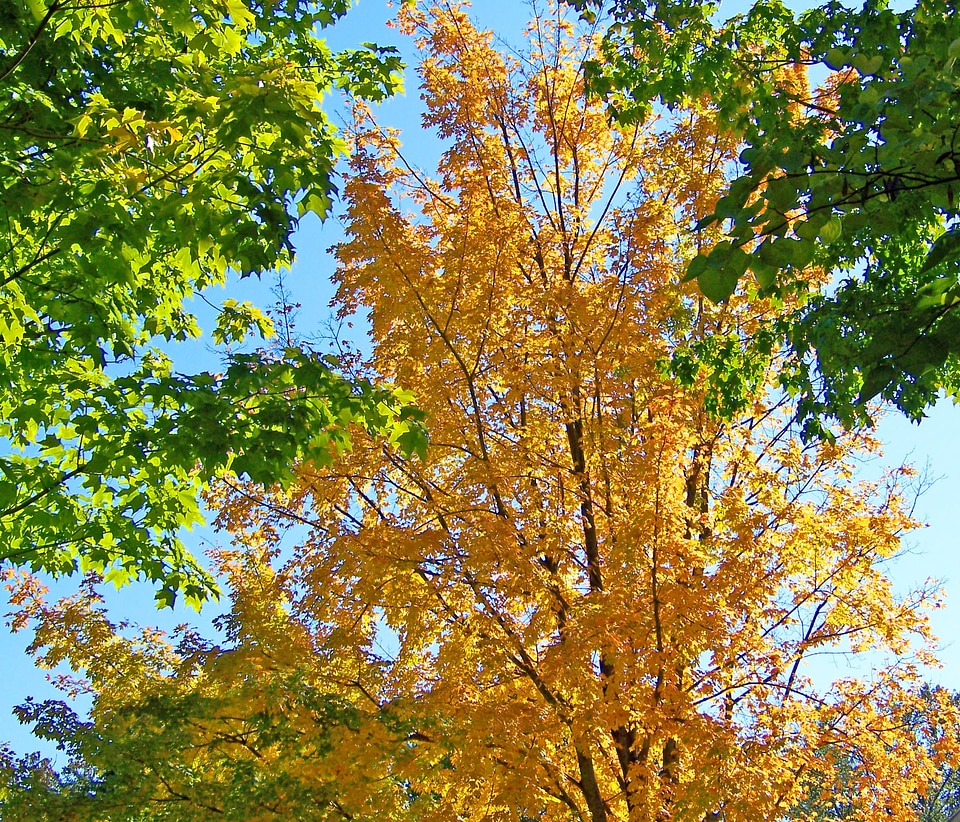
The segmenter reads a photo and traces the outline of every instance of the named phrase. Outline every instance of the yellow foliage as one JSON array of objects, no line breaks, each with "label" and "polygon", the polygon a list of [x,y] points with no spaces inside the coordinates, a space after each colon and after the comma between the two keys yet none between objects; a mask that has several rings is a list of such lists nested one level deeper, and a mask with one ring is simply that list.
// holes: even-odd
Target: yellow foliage
[{"label": "yellow foliage", "polygon": [[[265,710],[292,733],[259,750],[266,772],[283,765],[301,797],[315,795],[331,817],[434,820],[744,821],[786,819],[813,781],[828,792],[841,777],[829,757],[854,756],[858,820],[908,820],[935,767],[907,716],[921,709],[912,654],[927,654],[932,641],[923,614],[933,590],[896,598],[883,568],[913,524],[900,493],[902,470],[875,484],[854,481],[855,459],[877,447],[865,434],[849,434],[835,445],[802,445],[775,391],[775,358],[747,416],[730,424],[709,418],[701,391],[682,388],[662,366],[676,345],[713,335],[750,335],[764,306],[734,298],[723,306],[707,305],[679,278],[698,246],[718,238],[690,227],[712,210],[736,146],[717,132],[709,110],[657,118],[630,132],[609,126],[602,108],[584,100],[581,68],[595,47],[554,12],[533,20],[526,53],[507,57],[459,10],[440,5],[401,11],[401,27],[420,37],[425,121],[447,144],[434,178],[406,164],[400,138],[359,107],[346,186],[347,239],[335,248],[341,311],[369,310],[373,349],[367,371],[411,389],[429,416],[432,444],[425,463],[363,438],[329,470],[303,465],[297,486],[266,501],[225,485],[214,502],[240,550],[219,557],[232,591],[228,650],[205,652],[180,687],[218,694],[238,717]],[[315,716],[303,704],[257,704],[290,672],[355,709],[357,722],[325,729],[322,756]],[[157,677],[99,675],[99,656],[80,656],[101,706],[128,701],[158,685]],[[820,653],[864,653],[870,674],[859,680],[825,681],[808,661]],[[76,630],[33,611],[49,654],[76,654]],[[281,556],[274,548],[289,523],[301,529],[297,549]],[[956,712],[944,704],[941,720],[956,738]],[[288,819],[298,817],[289,799],[277,801]]]}]

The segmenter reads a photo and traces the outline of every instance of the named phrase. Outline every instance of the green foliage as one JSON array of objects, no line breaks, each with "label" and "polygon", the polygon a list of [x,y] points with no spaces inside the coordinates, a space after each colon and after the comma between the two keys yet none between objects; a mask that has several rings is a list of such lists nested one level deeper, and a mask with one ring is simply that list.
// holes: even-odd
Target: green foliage
[{"label": "green foliage", "polygon": [[[120,583],[138,575],[159,583],[159,601],[168,603],[179,589],[195,601],[209,595],[213,583],[181,545],[177,532],[199,521],[198,496],[208,478],[228,467],[260,482],[284,481],[294,459],[322,459],[329,448],[345,446],[349,424],[385,432],[407,450],[423,449],[423,433],[405,395],[348,382],[310,350],[286,351],[278,358],[232,357],[223,375],[178,376],[157,345],[198,336],[199,329],[185,302],[205,288],[289,264],[298,214],[326,214],[334,192],[333,165],[343,147],[319,103],[334,88],[377,100],[398,88],[400,63],[396,52],[371,45],[334,55],[315,33],[347,12],[345,0],[196,1],[95,3],[3,0],[0,10],[0,321],[0,559],[56,573],[95,569]],[[252,306],[226,300],[214,334],[216,343],[238,342],[252,332],[270,336],[270,322]]]},{"label": "green foliage", "polygon": [[[759,296],[774,297],[808,289],[808,267],[848,274],[836,289],[821,290],[781,329],[795,353],[793,373],[785,374],[784,386],[797,395],[807,435],[828,435],[831,418],[848,426],[871,421],[867,401],[880,396],[917,420],[942,390],[955,395],[960,388],[960,338],[955,297],[960,289],[960,233],[957,198],[960,187],[960,18],[947,0],[922,0],[913,8],[897,14],[884,2],[867,2],[859,11],[834,1],[794,17],[778,0],[758,0],[746,13],[720,25],[715,16],[720,4],[671,1],[620,0],[615,5],[602,60],[593,64],[593,91],[607,96],[612,116],[626,122],[645,118],[657,101],[672,108],[707,102],[745,145],[730,186],[700,227],[719,220],[728,238],[693,261],[690,271],[706,297],[718,302],[727,298],[751,271]],[[799,67],[836,70],[824,87],[811,93]],[[574,0],[589,15],[599,3]]]},{"label": "green foliage", "polygon": [[[335,756],[338,733],[358,731],[361,716],[347,701],[323,692],[296,673],[276,677],[255,689],[241,685],[234,693],[205,693],[201,687],[178,693],[170,684],[158,693],[125,706],[137,723],[129,723],[117,715],[102,728],[81,720],[66,703],[54,699],[38,703],[31,700],[16,709],[20,720],[33,726],[38,737],[54,740],[69,760],[59,767],[37,755],[17,756],[0,749],[0,778],[4,778],[6,796],[0,796],[0,808],[9,820],[134,820],[157,819],[186,822],[210,819],[245,820],[259,818],[263,811],[295,806],[301,819],[329,820],[337,803],[337,785],[304,779],[314,760]],[[315,727],[310,745],[298,751],[299,731],[284,720],[291,713]],[[259,711],[239,700],[253,697],[264,701]],[[296,751],[298,755],[277,757],[273,750]],[[240,703],[247,715],[232,715]],[[200,758],[193,751],[199,746],[205,750]]]}]

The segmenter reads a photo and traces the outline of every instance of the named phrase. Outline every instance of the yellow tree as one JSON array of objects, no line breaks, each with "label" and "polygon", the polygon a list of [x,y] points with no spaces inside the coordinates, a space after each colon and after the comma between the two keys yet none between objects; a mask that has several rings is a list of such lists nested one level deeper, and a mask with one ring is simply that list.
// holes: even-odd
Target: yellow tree
[{"label": "yellow tree", "polygon": [[[707,108],[662,115],[632,129],[610,128],[602,109],[584,100],[582,68],[596,44],[555,11],[533,19],[524,51],[506,55],[458,9],[443,4],[401,13],[401,28],[419,37],[426,122],[448,145],[432,178],[406,163],[398,136],[359,108],[346,190],[348,238],[336,248],[341,311],[369,311],[373,346],[364,372],[408,386],[429,415],[432,447],[422,462],[362,437],[330,468],[301,467],[299,484],[267,499],[227,486],[215,501],[240,549],[228,562],[236,591],[229,647],[205,649],[202,665],[182,665],[183,653],[132,678],[98,663],[104,644],[90,641],[81,626],[103,620],[94,606],[72,621],[21,587],[24,615],[41,623],[37,646],[94,674],[95,718],[113,737],[163,687],[237,695],[223,716],[250,722],[240,744],[194,722],[168,756],[232,745],[232,756],[198,761],[195,784],[220,784],[222,773],[270,773],[286,762],[266,808],[289,818],[634,822],[745,822],[801,816],[809,785],[824,793],[842,777],[857,820],[909,819],[939,760],[955,756],[956,714],[945,701],[939,716],[922,721],[913,659],[929,660],[928,589],[897,598],[883,568],[913,524],[899,491],[911,472],[900,467],[873,484],[856,480],[857,459],[876,447],[866,434],[850,434],[834,444],[801,444],[774,390],[778,359],[744,361],[734,392],[750,390],[748,412],[730,424],[714,418],[716,398],[681,386],[663,365],[671,353],[704,344],[738,357],[739,341],[754,333],[763,307],[756,301],[707,305],[679,278],[691,256],[718,237],[690,228],[714,207],[735,147],[718,134]],[[309,692],[329,694],[355,718],[340,725],[309,707],[264,709],[277,670]],[[864,676],[827,681],[814,675],[809,659],[828,652],[865,656]],[[151,780],[153,808],[188,790]],[[280,532],[296,524],[297,549],[277,553]],[[147,772],[162,770],[164,750],[155,744]],[[220,814],[231,800],[223,790],[206,803]],[[215,813],[194,805],[192,819]]]}]

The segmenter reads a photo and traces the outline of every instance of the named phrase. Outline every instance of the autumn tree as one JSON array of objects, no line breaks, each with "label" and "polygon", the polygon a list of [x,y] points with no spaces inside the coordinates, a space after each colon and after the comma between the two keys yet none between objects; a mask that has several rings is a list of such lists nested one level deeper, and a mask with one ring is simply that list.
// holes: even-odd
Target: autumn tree
[{"label": "autumn tree", "polygon": [[[855,794],[860,821],[916,818],[916,798],[957,753],[958,714],[948,699],[923,722],[912,722],[922,702],[914,661],[931,661],[924,609],[936,597],[933,587],[896,597],[885,569],[913,524],[901,493],[911,471],[900,466],[872,483],[854,478],[858,458],[877,449],[866,433],[849,433],[832,443],[802,444],[776,385],[780,359],[767,359],[736,421],[723,421],[705,389],[670,376],[670,356],[702,341],[734,358],[773,306],[734,295],[720,306],[703,300],[680,276],[690,258],[723,236],[714,226],[694,235],[687,227],[714,210],[737,146],[720,131],[708,104],[627,128],[608,129],[605,108],[584,95],[583,68],[598,40],[554,10],[533,19],[524,51],[500,52],[460,9],[444,3],[401,13],[401,27],[419,38],[426,125],[447,142],[435,176],[407,163],[399,137],[359,106],[346,192],[346,240],[336,247],[342,311],[369,311],[372,347],[365,373],[409,385],[429,415],[432,443],[425,459],[405,458],[374,439],[360,438],[329,467],[302,463],[296,484],[266,497],[242,483],[220,484],[213,502],[237,547],[222,556],[235,593],[224,642],[172,647],[151,636],[135,641],[106,618],[91,595],[49,607],[28,578],[14,589],[22,623],[35,626],[38,651],[49,664],[68,662],[84,673],[95,702],[90,727],[82,727],[56,705],[23,710],[50,735],[80,742],[75,777],[10,765],[4,818],[243,818],[733,822],[789,818],[814,786]],[[829,653],[860,657],[866,675],[834,679],[812,664]],[[856,764],[841,774],[825,751]]]},{"label": "autumn tree", "polygon": [[[808,783],[808,793],[791,813],[793,818],[810,819],[822,822],[854,818],[860,797],[856,780],[852,780],[852,790],[846,791],[842,776],[838,783],[831,785],[829,791],[819,784],[816,777]],[[960,770],[944,765],[931,782],[927,794],[915,797],[919,822],[951,822],[960,810]],[[949,694],[939,686],[924,685],[920,692],[921,700],[913,713],[904,715],[905,722],[923,731],[917,735],[915,744],[932,748],[944,742],[938,733],[930,729],[924,718],[925,713],[934,716],[942,711],[946,701],[960,702],[960,693]],[[846,751],[841,753],[824,747],[820,754],[832,770],[840,774],[856,774],[858,763],[855,752]]]},{"label": "autumn tree", "polygon": [[385,775],[402,768],[406,752],[402,740],[415,730],[402,712],[389,706],[374,708],[352,682],[367,682],[372,673],[357,674],[362,657],[352,651],[349,639],[323,638],[289,615],[285,584],[253,550],[243,559],[224,554],[213,561],[234,607],[219,623],[225,634],[217,644],[185,629],[171,640],[150,629],[136,630],[127,623],[110,621],[94,588],[86,583],[75,596],[51,606],[43,602],[43,587],[34,579],[19,577],[14,597],[22,620],[32,619],[47,626],[36,635],[37,647],[47,646],[40,663],[53,667],[64,661],[85,672],[86,681],[62,680],[63,689],[96,693],[91,718],[84,719],[62,701],[30,701],[16,709],[20,721],[34,725],[36,735],[55,742],[64,759],[59,770],[38,756],[17,757],[10,749],[0,749],[0,807],[4,819],[40,820],[231,819],[236,820],[337,818],[338,807],[372,820],[397,818],[399,788]]},{"label": "autumn tree", "polygon": [[189,301],[236,276],[260,275],[290,264],[298,216],[326,213],[335,189],[332,173],[343,144],[320,105],[335,89],[376,100],[398,88],[400,62],[394,50],[371,46],[334,53],[317,34],[347,12],[344,0],[113,2],[5,1],[0,8],[0,391],[0,561],[55,572],[95,568],[120,582],[140,575],[158,584],[160,601],[169,601],[178,590],[197,600],[209,595],[211,582],[178,538],[179,531],[200,521],[199,494],[208,481],[227,466],[262,483],[282,480],[297,457],[319,457],[347,437],[350,422],[412,440],[416,420],[407,416],[401,396],[346,381],[320,354],[305,347],[229,357],[222,346],[272,332],[269,319],[253,305],[227,298],[219,308],[213,338],[225,362],[219,373],[178,374],[166,344],[201,334]]},{"label": "autumn tree", "polygon": [[[708,95],[723,114],[723,122],[745,142],[734,176],[709,218],[724,224],[730,245],[694,259],[689,270],[712,300],[724,300],[736,287],[770,296],[806,286],[802,272],[811,261],[837,274],[837,287],[814,296],[777,325],[794,351],[794,364],[783,381],[794,392],[809,435],[824,435],[836,421],[848,426],[871,421],[870,400],[879,396],[917,420],[942,392],[958,391],[960,234],[957,194],[960,189],[960,146],[958,142],[960,25],[954,2],[923,0],[896,12],[888,2],[830,3],[795,14],[781,3],[761,0],[727,21],[719,12],[720,3],[685,0],[570,0],[573,5],[608,25],[602,56],[591,64],[591,87],[607,101],[612,115],[629,123],[645,117],[657,101],[680,106]],[[817,89],[794,83],[784,66],[812,67],[827,80]],[[705,362],[723,372],[724,363]]]}]

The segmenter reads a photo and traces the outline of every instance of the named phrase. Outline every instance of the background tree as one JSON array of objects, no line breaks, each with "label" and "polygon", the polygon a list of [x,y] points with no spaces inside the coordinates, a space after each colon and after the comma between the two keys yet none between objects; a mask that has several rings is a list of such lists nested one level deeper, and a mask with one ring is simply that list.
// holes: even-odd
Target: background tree
[{"label": "background tree", "polygon": [[[777,0],[755,2],[747,13],[720,23],[717,3],[576,0],[574,4],[592,18],[601,7],[612,14],[602,58],[592,64],[592,87],[609,101],[611,114],[627,123],[645,118],[656,100],[673,107],[709,95],[721,118],[744,142],[736,176],[708,219],[723,223],[729,241],[693,261],[688,273],[712,300],[725,300],[749,270],[755,282],[747,289],[769,297],[807,286],[800,273],[811,263],[836,274],[835,288],[819,291],[775,330],[792,346],[795,363],[783,382],[799,399],[799,414],[807,420],[806,435],[825,434],[832,419],[849,426],[871,420],[866,402],[880,395],[916,420],[943,390],[953,395],[958,387],[960,234],[957,229],[960,150],[957,59],[960,55],[960,20],[947,0],[921,0],[904,12],[893,12],[886,2],[866,2],[860,9],[833,2],[795,16]],[[822,86],[811,91],[790,66],[833,71]],[[707,364],[725,371],[725,362]]]},{"label": "background tree", "polygon": [[[431,420],[432,446],[425,460],[407,458],[363,435],[330,466],[303,464],[289,489],[259,498],[254,487],[218,485],[215,503],[241,554],[227,639],[218,648],[191,642],[173,656],[148,635],[136,649],[92,607],[45,606],[26,581],[15,596],[46,660],[72,662],[90,681],[94,705],[86,765],[105,785],[74,790],[36,770],[20,769],[8,787],[4,820],[28,802],[32,820],[78,808],[93,818],[161,818],[174,807],[202,818],[235,811],[229,785],[272,785],[280,816],[301,818],[742,822],[790,817],[817,770],[825,790],[857,787],[859,820],[914,819],[917,796],[957,753],[957,712],[948,699],[925,728],[945,741],[930,749],[916,743],[918,726],[908,721],[923,704],[910,653],[930,661],[923,610],[933,590],[896,597],[883,569],[912,523],[898,488],[911,474],[902,467],[871,483],[851,479],[859,455],[876,449],[865,433],[804,446],[774,390],[780,362],[768,359],[736,424],[711,414],[706,391],[672,378],[665,364],[676,347],[704,339],[736,351],[774,308],[735,296],[719,306],[706,302],[678,276],[700,244],[719,242],[716,226],[692,236],[686,226],[714,210],[736,143],[719,133],[712,110],[665,115],[636,128],[609,130],[603,105],[585,102],[582,71],[596,40],[553,12],[532,21],[525,50],[504,55],[459,10],[444,4],[402,13],[402,26],[419,35],[426,123],[447,141],[435,178],[407,165],[396,133],[379,127],[360,106],[347,184],[347,239],[336,248],[342,309],[368,308],[372,330],[369,376],[409,384]],[[873,667],[863,679],[813,680],[808,659],[828,653],[863,654]],[[358,711],[355,728],[296,695],[323,694]],[[857,756],[854,776],[822,767],[824,749]],[[175,695],[184,714],[157,725],[156,699]],[[24,711],[77,738],[60,709]],[[346,742],[325,754],[323,733],[335,728]],[[117,771],[112,752],[141,751]],[[309,687],[288,688],[290,670]]]},{"label": "background tree", "polygon": [[[55,741],[67,763],[58,770],[40,757],[18,757],[6,750],[0,757],[0,806],[5,820],[232,820],[350,818],[339,812],[349,808],[355,818],[398,820],[397,809],[407,794],[390,776],[403,768],[405,739],[412,732],[401,712],[386,705],[382,710],[349,683],[359,675],[350,663],[351,649],[330,635],[325,642],[287,612],[285,584],[267,567],[265,555],[245,548],[244,557],[223,553],[214,562],[232,598],[232,611],[219,622],[225,634],[216,645],[184,627],[175,644],[156,632],[111,622],[89,583],[75,596],[51,606],[42,601],[43,588],[35,580],[20,578],[14,597],[23,620],[34,619],[46,626],[37,634],[37,646],[47,645],[41,664],[54,666],[65,660],[86,674],[87,682],[64,681],[65,690],[80,688],[96,694],[91,718],[82,720],[65,702],[29,702],[18,709],[20,721],[32,723],[38,736]],[[367,671],[358,681],[376,689],[376,671]]]},{"label": "background tree", "polygon": [[[344,442],[351,421],[420,443],[401,396],[344,381],[322,357],[304,348],[231,358],[221,374],[180,375],[158,345],[200,335],[187,301],[236,273],[256,276],[290,262],[297,215],[326,214],[333,191],[333,164],[342,147],[319,104],[335,88],[376,100],[397,88],[399,61],[394,51],[371,46],[333,54],[315,33],[346,13],[342,0],[255,2],[236,0],[95,3],[31,0],[0,3],[0,179],[4,188],[0,209],[0,420],[0,537],[3,560],[56,572],[93,567],[120,581],[140,574],[160,584],[159,599],[169,602],[178,588],[194,599],[206,596],[211,582],[176,537],[179,529],[199,521],[198,491],[225,466],[264,483],[284,478],[297,455],[321,459],[334,442]],[[228,299],[219,311],[214,341],[239,343],[252,330],[269,337],[270,321],[253,306]]]},{"label": "background tree", "polygon": [[[860,801],[857,778],[860,764],[853,752],[839,753],[826,748],[821,753],[821,764],[807,773],[807,794],[793,811],[793,818],[812,819],[818,822],[856,818]],[[960,770],[944,764],[932,782],[926,794],[915,799],[919,822],[951,822],[960,807]],[[931,751],[944,742],[940,733],[932,729],[929,720],[934,719],[934,728],[938,724],[937,717],[945,703],[952,702],[955,706],[960,700],[960,695],[946,693],[943,688],[926,685],[920,691],[921,701],[913,712],[905,715],[904,719],[919,730],[915,743]],[[834,784],[832,790],[825,790],[819,781],[824,771],[840,773],[847,776],[841,777],[839,786]]]}]

